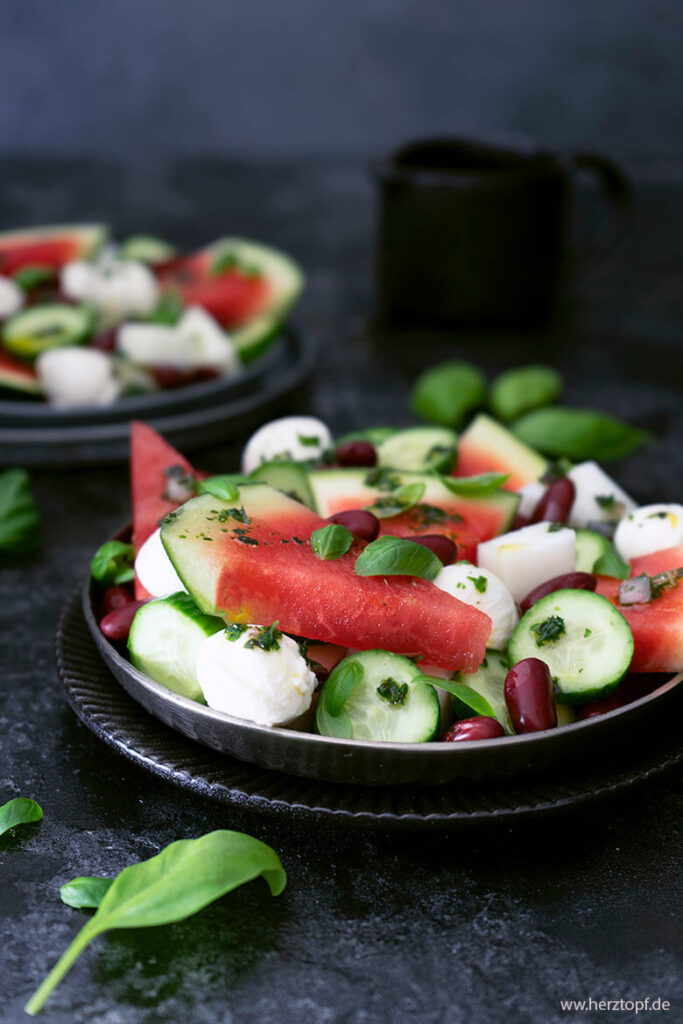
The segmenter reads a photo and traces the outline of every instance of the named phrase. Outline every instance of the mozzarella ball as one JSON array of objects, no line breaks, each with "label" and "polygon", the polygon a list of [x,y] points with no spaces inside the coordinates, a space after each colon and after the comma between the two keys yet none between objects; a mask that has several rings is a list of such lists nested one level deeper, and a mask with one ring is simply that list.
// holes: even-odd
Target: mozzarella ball
[{"label": "mozzarella ball", "polygon": [[0,321],[8,318],[18,312],[25,305],[25,298],[23,290],[11,278],[0,276]]},{"label": "mozzarella ball", "polygon": [[153,273],[146,265],[133,261],[120,261],[108,256],[97,263],[78,261],[68,263],[61,269],[60,286],[65,295],[78,302],[90,302],[97,308],[104,326],[111,326],[130,316],[151,314],[160,299],[159,286]]},{"label": "mozzarella ball", "polygon": [[527,594],[537,586],[557,576],[574,571],[576,539],[574,531],[565,527],[557,528],[557,524],[541,522],[498,536],[477,546],[477,562],[479,567],[488,569],[496,575],[508,589],[516,602],[521,602]]},{"label": "mozzarella ball", "polygon": [[89,405],[103,405],[111,403],[119,396],[120,386],[113,371],[112,361],[106,353],[95,349],[76,346],[66,346],[48,350],[40,354],[36,361],[35,368],[45,396],[50,403],[62,408]]},{"label": "mozzarella ball", "polygon": [[135,560],[135,572],[142,586],[155,598],[164,598],[180,591],[186,591],[185,587],[177,573],[161,541],[160,527],[150,535],[141,547]]},{"label": "mozzarella ball", "polygon": [[621,519],[615,533],[614,542],[620,556],[626,560],[683,544],[683,505],[672,503],[657,503],[638,508]]},{"label": "mozzarella ball", "polygon": [[240,635],[231,640],[227,631],[221,631],[200,642],[197,663],[197,678],[205,699],[210,707],[235,717],[266,726],[284,724],[304,713],[310,706],[317,679],[300,652],[297,642],[282,634],[277,641],[277,648],[264,650],[257,646],[250,647],[246,645],[260,634],[260,626],[250,626]]},{"label": "mozzarella ball", "polygon": [[269,422],[257,430],[247,442],[242,455],[242,472],[247,475],[265,462],[284,459],[298,461],[315,460],[332,447],[332,436],[326,425],[319,419],[309,416],[290,416]]},{"label": "mozzarella ball", "polygon": [[493,572],[466,562],[459,562],[442,569],[433,581],[436,586],[467,604],[476,607],[490,617],[492,622],[492,629],[486,645],[501,651],[506,647],[508,640],[519,620],[519,616],[515,602],[509,590]]},{"label": "mozzarella ball", "polygon": [[575,466],[566,474],[575,485],[575,495],[569,518],[569,525],[573,527],[586,527],[591,522],[614,522],[635,509],[636,505],[632,498],[594,461],[586,461]]}]

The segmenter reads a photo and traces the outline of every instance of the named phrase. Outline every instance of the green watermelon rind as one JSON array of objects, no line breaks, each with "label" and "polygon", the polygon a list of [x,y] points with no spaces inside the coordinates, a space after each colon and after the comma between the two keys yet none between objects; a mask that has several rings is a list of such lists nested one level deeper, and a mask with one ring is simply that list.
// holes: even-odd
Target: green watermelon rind
[{"label": "green watermelon rind", "polygon": [[108,238],[110,230],[108,225],[101,223],[37,226],[0,232],[0,251],[5,247],[16,245],[36,243],[42,240],[53,242],[60,239],[63,235],[64,240],[75,240],[79,242],[79,247],[73,258],[88,258],[98,251]]}]

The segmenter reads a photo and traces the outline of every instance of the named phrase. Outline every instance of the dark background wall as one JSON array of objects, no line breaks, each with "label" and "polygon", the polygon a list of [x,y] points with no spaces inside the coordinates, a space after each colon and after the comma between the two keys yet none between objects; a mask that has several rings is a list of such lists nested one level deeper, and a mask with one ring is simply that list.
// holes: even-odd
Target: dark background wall
[{"label": "dark background wall", "polygon": [[0,149],[4,151],[141,152],[147,147],[184,153],[273,154],[338,150],[370,153],[411,135],[439,132],[524,133],[552,144],[594,146],[619,156],[672,157],[683,155],[683,65],[680,40],[683,36],[683,4],[678,0],[29,0],[5,0],[0,6]]}]

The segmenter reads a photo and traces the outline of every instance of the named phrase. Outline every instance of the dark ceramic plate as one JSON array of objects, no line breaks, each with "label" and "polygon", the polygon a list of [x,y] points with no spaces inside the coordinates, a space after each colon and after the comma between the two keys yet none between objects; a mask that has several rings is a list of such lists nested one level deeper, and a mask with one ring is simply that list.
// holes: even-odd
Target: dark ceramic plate
[{"label": "dark ceramic plate", "polygon": [[104,662],[127,693],[155,717],[187,737],[243,761],[298,776],[345,784],[378,785],[441,785],[458,781],[510,778],[602,757],[608,751],[627,746],[630,738],[667,713],[666,705],[683,677],[683,672],[665,681],[653,691],[630,704],[607,714],[555,730],[499,739],[456,744],[436,743],[423,744],[383,743],[338,739],[285,728],[260,726],[227,715],[169,691],[132,666],[120,650],[102,635],[93,603],[93,589],[89,578],[83,587],[83,610],[88,628]]},{"label": "dark ceramic plate", "polygon": [[447,786],[375,786],[343,785],[301,778],[249,765],[192,741],[150,715],[120,687],[100,657],[83,615],[80,589],[66,601],[55,640],[58,670],[68,701],[82,722],[103,742],[145,770],[178,787],[236,808],[285,815],[309,821],[333,821],[343,825],[382,828],[442,828],[498,821],[505,822],[578,807],[602,797],[617,794],[680,763],[682,756],[678,723],[683,702],[683,687],[671,691],[667,704],[669,712],[656,731],[642,731],[636,744],[617,748],[605,758],[560,765],[538,777],[486,781]]},{"label": "dark ceramic plate", "polygon": [[[123,420],[35,425],[0,423],[0,448],[3,464],[29,466],[66,466],[122,461],[128,459],[130,418],[142,418],[162,433],[170,443],[187,452],[235,439],[255,428],[266,418],[295,409],[313,369],[316,346],[304,335],[289,328],[266,360],[258,376],[248,377],[243,387],[234,382],[209,382],[177,391],[167,392],[170,403],[162,408],[152,405],[141,408],[142,403],[151,403],[160,397],[155,394],[138,399],[137,411],[127,411]],[[193,392],[193,396],[183,397],[183,391]]]}]

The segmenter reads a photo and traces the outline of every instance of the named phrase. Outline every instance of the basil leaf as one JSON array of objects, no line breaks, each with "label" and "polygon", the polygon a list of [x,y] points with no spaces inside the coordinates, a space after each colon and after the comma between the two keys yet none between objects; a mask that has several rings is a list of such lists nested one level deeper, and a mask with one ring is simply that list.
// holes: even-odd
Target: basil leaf
[{"label": "basil leaf", "polygon": [[496,492],[509,478],[510,474],[504,474],[492,472],[487,472],[473,476],[460,478],[441,475],[437,477],[445,487],[455,495],[467,498],[477,498],[487,496]]},{"label": "basil leaf", "polygon": [[468,413],[484,404],[486,397],[486,383],[481,371],[469,364],[457,361],[449,361],[437,365],[424,372],[418,377],[411,395],[411,407],[416,414],[425,420],[445,426],[458,428]]},{"label": "basil leaf", "polygon": [[354,539],[353,535],[347,528],[340,524],[329,524],[331,525],[315,530],[311,535],[311,547],[315,555],[322,560],[335,560],[344,555],[349,549]]},{"label": "basil leaf", "polygon": [[427,548],[406,539],[389,536],[383,536],[369,544],[361,553],[355,563],[355,571],[357,575],[365,576],[388,575],[407,575],[432,580],[436,577],[443,567],[442,562]]},{"label": "basil leaf", "polygon": [[512,429],[521,440],[547,455],[556,457],[563,456],[578,462],[588,460],[609,461],[626,457],[650,440],[651,436],[648,432],[625,423],[605,414],[586,409],[575,409],[564,407],[555,407],[531,412],[514,423]]},{"label": "basil leaf", "polygon": [[[236,475],[226,475],[216,475],[197,482],[197,490],[198,494],[207,493],[222,500],[229,501],[236,501],[239,497],[239,489]],[[241,478],[243,482],[247,482],[245,478]]]},{"label": "basil leaf", "polygon": [[477,715],[481,715],[497,719],[497,715],[489,702],[472,687],[467,684],[452,680],[443,679],[439,677],[425,676],[418,681],[429,683],[444,690],[457,698]]},{"label": "basil leaf", "polygon": [[424,494],[426,486],[422,481],[401,486],[384,496],[377,498],[373,504],[366,509],[372,513],[378,518],[389,518],[402,513],[419,503]]},{"label": "basil leaf", "polygon": [[218,252],[213,261],[210,268],[210,272],[211,276],[218,276],[229,271],[238,269],[239,265],[238,259],[235,253],[228,248]]},{"label": "basil leaf", "polygon": [[364,674],[362,666],[358,661],[346,660],[338,665],[325,683],[321,692],[320,700],[324,700],[325,711],[332,717],[338,717],[343,710],[344,706],[351,695],[363,680]]},{"label": "basil leaf", "polygon": [[30,478],[24,469],[10,469],[0,475],[0,554],[28,553],[34,551],[40,544],[40,515],[30,489]]},{"label": "basil leaf", "polygon": [[26,265],[19,271],[13,275],[14,282],[25,292],[28,293],[43,285],[56,283],[57,279],[57,273],[54,268],[46,265],[34,264],[36,265]]},{"label": "basil leaf", "polygon": [[133,545],[117,541],[110,541],[102,545],[92,558],[90,566],[91,575],[104,586],[118,585],[133,580],[135,575],[133,565],[135,553]]},{"label": "basil leaf", "polygon": [[97,877],[86,877],[82,876],[74,879],[60,887],[60,896],[63,903],[74,908],[95,908],[99,906],[106,893],[112,885],[113,879]]},{"label": "basil leaf", "polygon": [[532,365],[506,371],[497,377],[490,388],[489,403],[497,418],[506,421],[512,420],[532,410],[554,403],[561,393],[563,384],[561,375],[551,367],[540,365]]},{"label": "basil leaf", "polygon": [[274,896],[282,892],[286,883],[286,875],[278,856],[269,846],[243,833],[219,830],[198,838],[174,842],[152,858],[124,868],[113,881],[94,915],[84,926],[25,1006],[27,1014],[35,1015],[87,945],[98,935],[111,929],[149,927],[183,920],[238,886],[263,875]]},{"label": "basil leaf", "polygon": [[595,562],[591,571],[596,574],[621,579],[628,579],[631,574],[631,566],[620,557],[615,547],[611,545],[609,550],[602,554]]},{"label": "basil leaf", "polygon": [[40,821],[44,815],[42,809],[33,799],[17,797],[0,806],[0,836],[17,825]]},{"label": "basil leaf", "polygon": [[183,305],[181,297],[174,291],[167,291],[161,297],[156,307],[149,316],[145,318],[148,322],[171,326],[175,326],[179,321],[183,312]]}]

